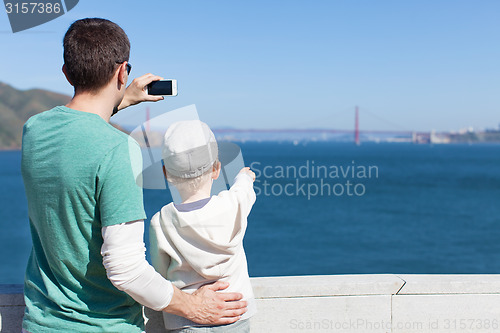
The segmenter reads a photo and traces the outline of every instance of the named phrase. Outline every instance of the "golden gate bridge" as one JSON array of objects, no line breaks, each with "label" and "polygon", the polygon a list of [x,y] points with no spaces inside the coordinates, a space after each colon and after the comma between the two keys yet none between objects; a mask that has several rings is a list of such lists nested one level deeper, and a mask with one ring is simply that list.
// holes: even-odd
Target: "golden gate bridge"
[{"label": "golden gate bridge", "polygon": [[[354,129],[348,129],[313,128],[268,128],[264,129],[252,128],[247,129],[231,128],[214,128],[213,130],[216,135],[229,135],[240,136],[243,134],[288,134],[292,135],[297,134],[340,135],[352,135],[352,141],[357,145],[361,145],[361,137],[378,136],[393,138],[394,139],[385,141],[393,141],[419,143],[427,143],[438,142],[440,134],[427,131],[413,131],[404,129],[396,130],[360,130],[360,109],[357,105],[354,109]],[[146,109],[146,130],[150,132],[150,111],[148,106]],[[377,116],[377,118],[381,119],[395,127],[400,127],[392,123]],[[367,141],[378,141],[369,138]]]},{"label": "golden gate bridge", "polygon": [[[439,135],[432,132],[422,131],[414,131],[402,129],[400,130],[360,130],[360,110],[357,105],[354,110],[354,129],[340,129],[318,128],[281,128],[253,129],[215,128],[213,133],[220,134],[231,134],[254,133],[258,134],[273,133],[288,133],[292,134],[296,133],[327,134],[352,134],[353,142],[357,145],[361,145],[361,136],[366,137],[370,135],[380,136],[395,137],[399,138],[399,141],[404,141],[416,143],[431,143],[433,136]],[[435,137],[434,140],[438,140]]]}]

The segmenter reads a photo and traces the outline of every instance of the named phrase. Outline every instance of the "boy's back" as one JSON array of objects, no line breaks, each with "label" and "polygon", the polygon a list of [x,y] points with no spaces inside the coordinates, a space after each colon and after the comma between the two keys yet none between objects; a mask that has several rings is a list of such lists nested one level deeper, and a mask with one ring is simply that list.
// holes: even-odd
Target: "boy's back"
[{"label": "boy's back", "polygon": [[[246,257],[243,247],[243,239],[247,225],[247,218],[256,199],[253,184],[256,175],[248,168],[243,168],[237,176],[232,187],[216,196],[210,196],[213,180],[218,178],[222,167],[218,159],[218,147],[213,133],[206,124],[199,121],[184,121],[171,125],[165,135],[163,151],[164,172],[167,179],[179,192],[182,203],[171,203],[165,206],[152,218],[150,229],[151,255],[153,264],[157,271],[184,292],[194,293],[200,286],[220,280],[230,283],[227,291],[240,292],[248,303],[247,311],[242,317],[240,322],[234,323],[234,327],[224,327],[224,332],[240,332],[249,330],[247,319],[256,312],[253,294],[248,274]],[[165,327],[170,330],[176,330],[188,327],[193,328],[200,325],[179,316],[164,313]],[[211,329],[218,330],[218,326]]]},{"label": "boy's back", "polygon": [[[229,291],[242,293],[248,302],[248,311],[243,315],[242,319],[250,318],[256,311],[252,290],[248,274],[246,257],[243,246],[243,239],[247,225],[247,217],[256,198],[251,177],[244,173],[240,173],[237,177],[235,182],[229,191],[224,191],[217,195],[207,199],[185,204],[177,204],[171,203],[163,207],[151,220],[150,234],[151,250],[153,264],[157,271],[182,290],[189,293],[196,291],[200,286],[218,280],[229,282]],[[166,329],[176,329],[188,326],[197,326],[197,324],[179,316],[163,313]]]}]

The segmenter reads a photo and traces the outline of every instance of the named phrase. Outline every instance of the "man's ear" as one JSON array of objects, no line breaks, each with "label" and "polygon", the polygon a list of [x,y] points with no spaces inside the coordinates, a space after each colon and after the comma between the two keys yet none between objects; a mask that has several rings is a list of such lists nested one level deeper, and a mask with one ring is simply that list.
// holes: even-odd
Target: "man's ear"
[{"label": "man's ear", "polygon": [[64,63],[62,67],[62,72],[63,72],[66,78],[66,79],[70,84],[71,85],[73,86],[73,84],[69,78],[68,76],[67,69]]},{"label": "man's ear", "polygon": [[128,62],[126,61],[119,66],[118,70],[118,81],[120,85],[126,85],[128,77],[127,70],[126,66]]}]

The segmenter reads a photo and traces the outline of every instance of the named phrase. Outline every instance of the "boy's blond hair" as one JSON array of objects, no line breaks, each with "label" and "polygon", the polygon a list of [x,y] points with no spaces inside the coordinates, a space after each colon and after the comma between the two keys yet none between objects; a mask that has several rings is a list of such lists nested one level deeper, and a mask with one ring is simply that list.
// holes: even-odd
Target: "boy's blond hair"
[{"label": "boy's blond hair", "polygon": [[210,177],[214,169],[216,170],[220,167],[218,159],[213,163],[213,168],[207,171],[201,175],[197,177],[193,178],[183,178],[172,175],[167,172],[167,181],[171,184],[176,187],[178,191],[185,193],[193,193],[198,191],[204,184],[210,180]]}]

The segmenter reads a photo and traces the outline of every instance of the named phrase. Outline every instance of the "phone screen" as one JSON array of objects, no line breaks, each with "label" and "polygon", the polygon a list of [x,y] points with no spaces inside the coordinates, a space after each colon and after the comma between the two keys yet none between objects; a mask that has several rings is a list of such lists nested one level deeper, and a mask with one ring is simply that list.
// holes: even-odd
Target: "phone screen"
[{"label": "phone screen", "polygon": [[173,94],[172,89],[172,81],[170,80],[164,80],[162,81],[155,81],[151,82],[148,86],[148,94],[151,95],[171,95]]}]

